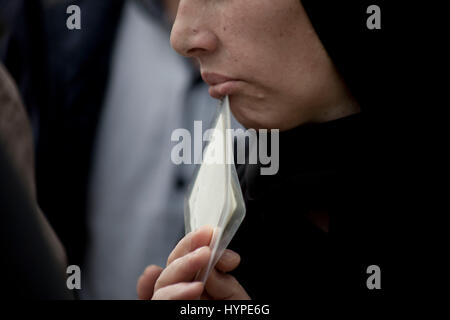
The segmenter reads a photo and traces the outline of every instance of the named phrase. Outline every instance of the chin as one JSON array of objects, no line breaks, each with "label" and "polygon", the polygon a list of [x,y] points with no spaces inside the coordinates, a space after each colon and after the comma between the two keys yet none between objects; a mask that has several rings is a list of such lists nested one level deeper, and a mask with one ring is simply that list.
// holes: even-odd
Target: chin
[{"label": "chin", "polygon": [[255,120],[255,118],[245,110],[241,109],[237,106],[230,105],[231,112],[232,112],[236,120],[243,126],[247,129],[254,129],[258,130],[259,129],[263,129],[264,127],[262,124]]},{"label": "chin", "polygon": [[261,107],[255,108],[255,106],[261,106],[261,102],[255,101],[248,102],[247,99],[243,99],[237,96],[230,96],[230,109],[237,121],[247,129],[256,129],[254,130],[263,129],[270,129],[270,123],[265,121],[264,112],[264,108]]}]

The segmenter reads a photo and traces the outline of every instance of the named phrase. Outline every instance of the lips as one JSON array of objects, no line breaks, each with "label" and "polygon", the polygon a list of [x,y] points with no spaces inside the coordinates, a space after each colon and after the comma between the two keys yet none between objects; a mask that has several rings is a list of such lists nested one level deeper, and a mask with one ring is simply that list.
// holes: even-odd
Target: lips
[{"label": "lips", "polygon": [[220,74],[203,72],[201,75],[203,80],[210,86],[209,90],[209,94],[214,98],[219,99],[227,95],[233,94],[238,88],[241,82],[240,80],[228,77]]}]

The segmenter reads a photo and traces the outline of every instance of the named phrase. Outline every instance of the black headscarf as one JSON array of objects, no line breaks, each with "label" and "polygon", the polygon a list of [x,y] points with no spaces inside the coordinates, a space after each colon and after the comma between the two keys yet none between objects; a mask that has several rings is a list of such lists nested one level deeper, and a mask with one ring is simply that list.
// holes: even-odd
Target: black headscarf
[{"label": "black headscarf", "polygon": [[[384,269],[387,259],[383,253],[383,238],[386,234],[382,217],[388,214],[389,208],[384,206],[388,197],[386,183],[381,183],[383,174],[382,158],[386,153],[379,149],[379,130],[374,130],[373,110],[379,110],[387,99],[384,80],[386,67],[383,22],[381,30],[369,30],[366,25],[367,7],[381,1],[369,1],[301,0],[322,43],[353,95],[360,104],[362,112],[328,122],[304,124],[279,134],[279,172],[273,176],[260,176],[260,165],[248,165],[239,168],[243,192],[247,210],[246,217],[230,246],[243,257],[241,265],[234,273],[252,298],[287,298],[279,292],[286,292],[287,288],[297,288],[292,298],[314,294],[347,293],[367,292],[365,268],[374,263]],[[311,214],[327,212],[329,218],[328,233],[324,231],[310,219]],[[299,257],[298,261],[294,262],[293,256]]]},{"label": "black headscarf", "polygon": [[[315,30],[329,55],[363,110],[373,110],[382,107],[388,90],[387,83],[388,75],[386,71],[388,66],[387,59],[388,54],[386,44],[390,21],[389,10],[382,10],[386,9],[384,1],[374,0],[349,0],[345,1],[321,0],[300,0]],[[378,5],[381,10],[381,29],[369,29],[366,23],[371,14],[367,13],[367,8],[371,5]]]}]

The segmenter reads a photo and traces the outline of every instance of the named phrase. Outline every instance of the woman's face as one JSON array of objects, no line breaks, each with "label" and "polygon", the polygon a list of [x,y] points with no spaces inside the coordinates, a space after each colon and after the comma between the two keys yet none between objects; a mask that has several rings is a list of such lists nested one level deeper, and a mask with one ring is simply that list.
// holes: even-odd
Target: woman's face
[{"label": "woman's face", "polygon": [[286,130],[307,122],[320,122],[330,120],[356,112],[356,106],[314,30],[299,0],[181,0],[171,36],[171,44],[178,53],[198,59],[203,79],[210,85],[209,94],[217,99],[229,94],[232,111],[238,121],[248,128],[274,128]]}]

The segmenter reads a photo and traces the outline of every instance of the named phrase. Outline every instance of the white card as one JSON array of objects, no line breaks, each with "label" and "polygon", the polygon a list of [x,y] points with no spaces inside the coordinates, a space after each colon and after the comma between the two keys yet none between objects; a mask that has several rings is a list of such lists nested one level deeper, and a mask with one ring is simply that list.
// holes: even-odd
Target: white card
[{"label": "white card", "polygon": [[221,103],[209,141],[204,150],[202,163],[197,169],[194,180],[190,187],[185,204],[185,215],[186,233],[197,230],[200,226],[209,225],[215,230],[210,244],[212,255],[208,267],[197,276],[197,280],[206,281],[211,268],[215,265],[237,230],[245,215],[245,206],[235,167],[233,163],[233,143],[230,128],[230,109],[228,96]]}]

